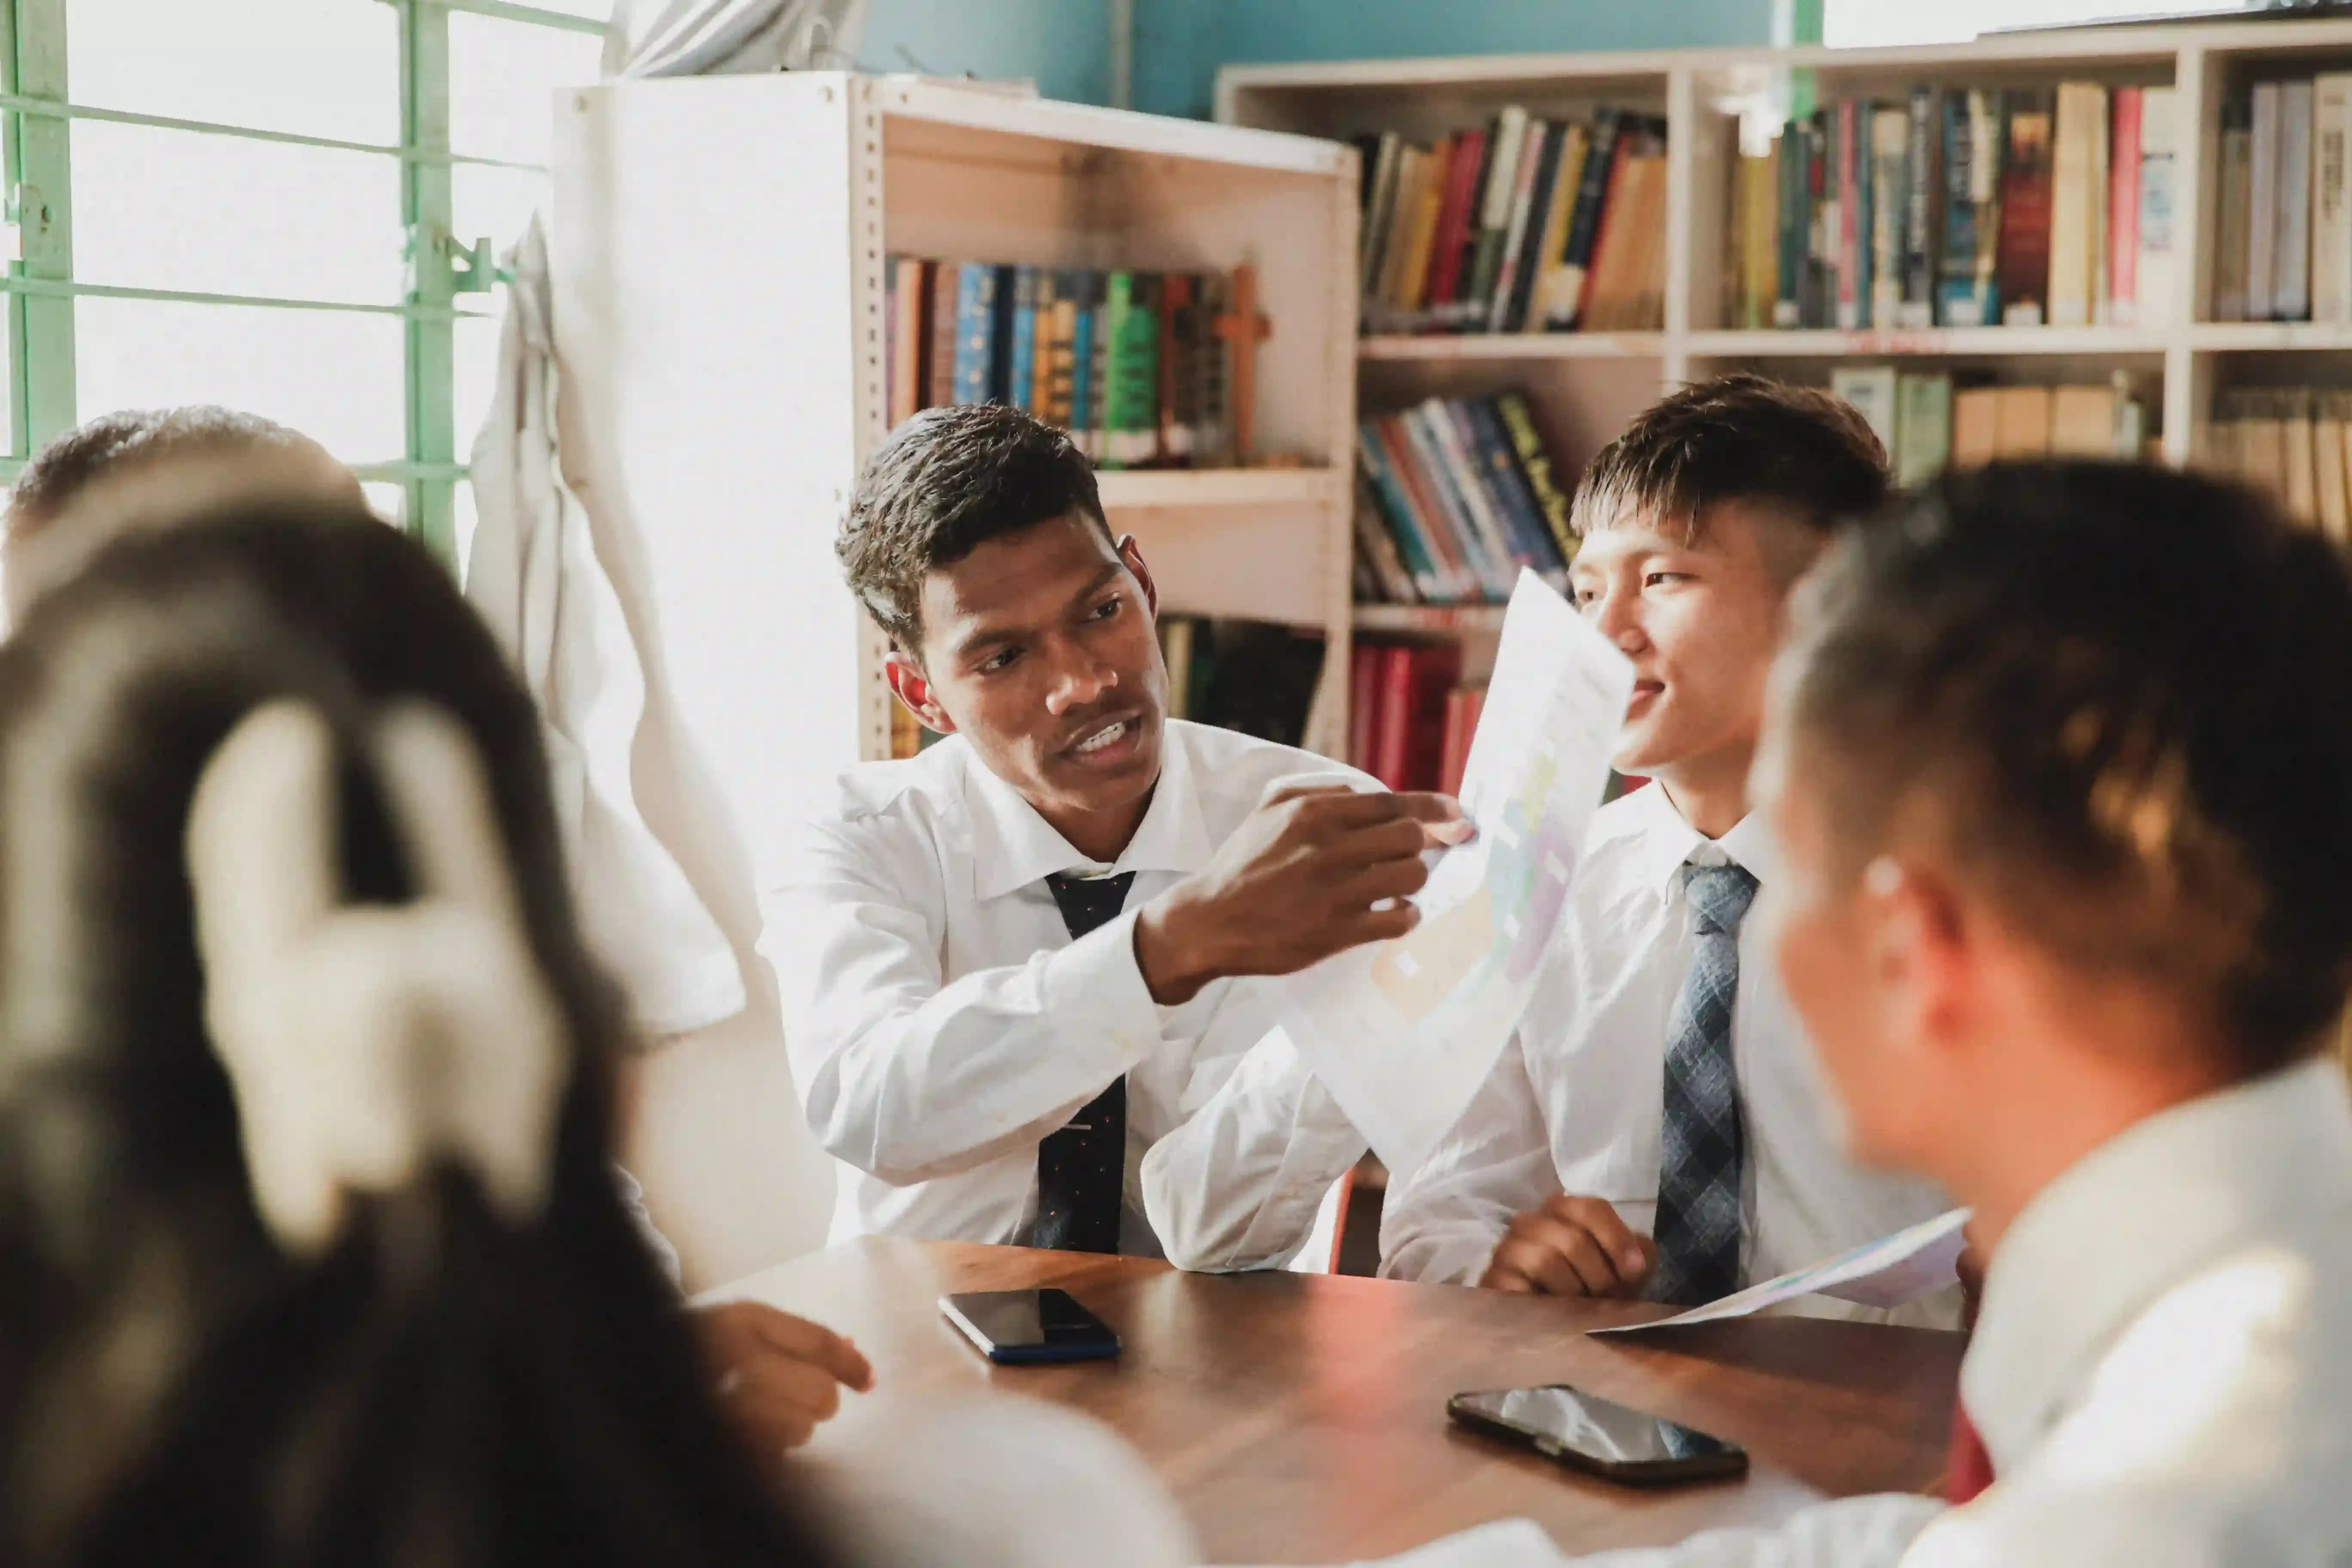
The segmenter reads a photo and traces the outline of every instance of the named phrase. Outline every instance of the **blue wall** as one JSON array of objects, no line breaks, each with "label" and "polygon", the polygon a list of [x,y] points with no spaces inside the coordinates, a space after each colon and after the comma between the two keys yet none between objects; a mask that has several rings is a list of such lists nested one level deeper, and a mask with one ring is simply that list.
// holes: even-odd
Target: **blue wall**
[{"label": "blue wall", "polygon": [[860,68],[875,71],[922,70],[932,74],[1001,79],[1033,78],[1047,98],[1100,104],[1109,101],[1108,0],[873,0],[860,54]]},{"label": "blue wall", "polygon": [[[1211,111],[1215,70],[1220,64],[1765,43],[1769,39],[1772,0],[1135,0],[1134,106],[1154,112],[1206,117]],[[859,64],[871,70],[1034,79],[1047,98],[1103,104],[1109,97],[1108,0],[873,0]]]},{"label": "blue wall", "polygon": [[1163,113],[1205,116],[1211,111],[1215,68],[1221,64],[1768,43],[1770,37],[1771,0],[1136,0],[1135,107]]}]

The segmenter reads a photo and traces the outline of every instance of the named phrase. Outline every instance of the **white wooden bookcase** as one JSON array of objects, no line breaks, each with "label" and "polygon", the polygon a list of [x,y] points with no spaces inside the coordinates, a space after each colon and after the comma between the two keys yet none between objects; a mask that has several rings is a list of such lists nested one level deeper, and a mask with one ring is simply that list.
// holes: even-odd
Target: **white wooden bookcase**
[{"label": "white wooden bookcase", "polygon": [[[1604,102],[1664,114],[1669,122],[1667,273],[1664,331],[1649,333],[1363,338],[1358,347],[1359,401],[1372,413],[1426,396],[1526,385],[1557,460],[1575,471],[1637,410],[1675,384],[1739,367],[1824,385],[1840,360],[1861,359],[1997,371],[2005,382],[2098,382],[2123,369],[2148,390],[2167,458],[2182,464],[2201,452],[2217,388],[2273,384],[2352,385],[2352,325],[2210,321],[2221,110],[2225,95],[2249,81],[2352,68],[2352,21],[2221,21],[2005,36],[1958,46],[1857,50],[1755,48],[1509,56],[1223,68],[1217,83],[1219,121],[1333,138],[1394,129],[1423,141],[1482,121],[1508,102],[1538,115],[1587,114]],[[2006,328],[1895,331],[1725,331],[1721,311],[1737,127],[1743,113],[1778,118],[1799,69],[1811,71],[1817,100],[1904,93],[1917,84],[2007,88],[2084,79],[2111,85],[2177,85],[2200,153],[2180,167],[2182,213],[2195,216],[2168,325],[2153,328]],[[1490,643],[1500,612],[1366,606],[1355,612],[1360,630],[1457,635]]]},{"label": "white wooden bookcase", "polygon": [[885,435],[886,255],[1104,268],[1208,269],[1254,263],[1272,337],[1258,349],[1255,451],[1296,455],[1300,468],[1106,473],[1101,490],[1114,527],[1138,535],[1171,611],[1272,619],[1325,631],[1330,650],[1310,741],[1328,748],[1346,733],[1356,298],[1357,155],[1331,142],[1058,103],[915,79],[808,73],[616,84],[565,93],[558,103],[553,265],[568,464],[642,559],[622,563],[646,585],[663,677],[763,866],[789,825],[827,804],[830,781],[844,765],[889,754],[889,699],[878,675],[885,647],[843,585],[832,542],[862,461]]}]

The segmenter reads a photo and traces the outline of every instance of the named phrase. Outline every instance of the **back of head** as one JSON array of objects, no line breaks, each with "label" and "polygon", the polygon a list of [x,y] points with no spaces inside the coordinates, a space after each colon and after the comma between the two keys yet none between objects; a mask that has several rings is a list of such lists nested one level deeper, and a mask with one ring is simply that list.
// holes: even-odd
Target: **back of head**
[{"label": "back of head", "polygon": [[1874,432],[1852,405],[1827,393],[1742,373],[1685,386],[1649,407],[1596,458],[1580,478],[1572,505],[1571,528],[1580,536],[1612,528],[1640,526],[1694,543],[1704,537],[1707,513],[1727,502],[1745,502],[1801,525],[1811,535],[1825,536],[1844,520],[1875,510],[1888,493],[1886,457]]},{"label": "back of head", "polygon": [[208,405],[121,412],[100,416],[48,444],[26,464],[9,493],[0,549],[5,552],[7,601],[19,614],[37,593],[65,579],[113,537],[244,500],[294,493],[331,503],[364,504],[356,479],[314,441],[265,418]]},{"label": "back of head", "polygon": [[[607,1172],[607,1073],[621,1015],[583,947],[571,909],[532,706],[452,584],[420,550],[358,509],[293,502],[236,510],[118,541],[40,601],[0,655],[0,1561],[88,1568],[187,1559],[243,1564],[791,1563],[805,1555],[705,1399],[675,1303],[622,1214]],[[397,902],[415,886],[357,736],[384,703],[421,700],[454,717],[482,758],[530,947],[562,1014],[572,1054],[545,1212],[529,1225],[504,1220],[466,1170],[443,1163],[404,1190],[358,1202],[324,1258],[302,1262],[282,1252],[255,1211],[236,1100],[209,1037],[184,837],[198,777],[226,735],[259,705],[289,697],[313,707],[341,739],[341,858],[352,899]]]},{"label": "back of head", "polygon": [[1803,587],[1778,678],[1791,775],[1816,803],[1843,875],[1854,875],[1899,832],[1927,836],[2016,929],[2066,964],[2163,989],[2212,1042],[2211,1079],[2232,1081],[2279,1067],[2317,1047],[2352,989],[2352,577],[2337,551],[2243,488],[2189,474],[2100,462],[2006,464],[1947,477],[1879,524],[1851,532]]}]

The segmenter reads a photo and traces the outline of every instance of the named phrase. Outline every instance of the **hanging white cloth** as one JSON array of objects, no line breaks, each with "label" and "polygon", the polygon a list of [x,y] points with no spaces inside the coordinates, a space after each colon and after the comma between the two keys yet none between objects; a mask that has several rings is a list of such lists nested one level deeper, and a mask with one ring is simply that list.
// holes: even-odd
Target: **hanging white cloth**
[{"label": "hanging white cloth", "polygon": [[499,638],[541,708],[559,820],[565,829],[572,879],[590,942],[626,991],[638,1028],[652,1038],[681,1034],[731,1017],[747,1005],[744,983],[730,942],[667,848],[655,837],[637,808],[632,780],[633,756],[646,700],[643,666],[613,584],[598,558],[584,506],[564,481],[556,442],[557,375],[552,352],[548,252],[544,230],[537,218],[513,253],[495,401],[471,456],[478,519],[467,573],[466,595]]},{"label": "hanging white cloth", "polygon": [[782,69],[848,69],[854,63],[868,0],[618,0],[607,35],[603,73],[609,79],[755,73]]}]

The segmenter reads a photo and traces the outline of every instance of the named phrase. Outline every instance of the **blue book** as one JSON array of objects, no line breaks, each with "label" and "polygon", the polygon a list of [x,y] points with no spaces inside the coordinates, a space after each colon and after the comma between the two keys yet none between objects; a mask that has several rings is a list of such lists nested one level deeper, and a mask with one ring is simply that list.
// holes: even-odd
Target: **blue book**
[{"label": "blue book", "polygon": [[1071,414],[1067,429],[1081,452],[1093,455],[1092,396],[1094,374],[1093,344],[1102,288],[1099,273],[1082,272],[1071,275],[1076,310],[1073,322]]},{"label": "blue book", "polygon": [[998,268],[984,264],[964,263],[959,268],[953,382],[955,401],[965,404],[982,404],[991,399]]},{"label": "blue book", "polygon": [[1025,412],[1035,413],[1034,395],[1038,283],[1038,270],[1025,265],[1015,269],[1013,301],[1009,403]]},{"label": "blue book", "polygon": [[1428,603],[1445,603],[1457,596],[1447,574],[1436,567],[1431,547],[1420,538],[1420,523],[1406,489],[1391,468],[1375,421],[1367,418],[1360,423],[1359,458],[1372,485],[1388,525],[1421,597]]},{"label": "blue book", "polygon": [[1511,522],[1515,534],[1524,542],[1528,563],[1556,588],[1564,584],[1567,565],[1540,508],[1518,468],[1510,437],[1491,397],[1464,399],[1461,406],[1476,438],[1478,455],[1486,468],[1483,477]]}]

